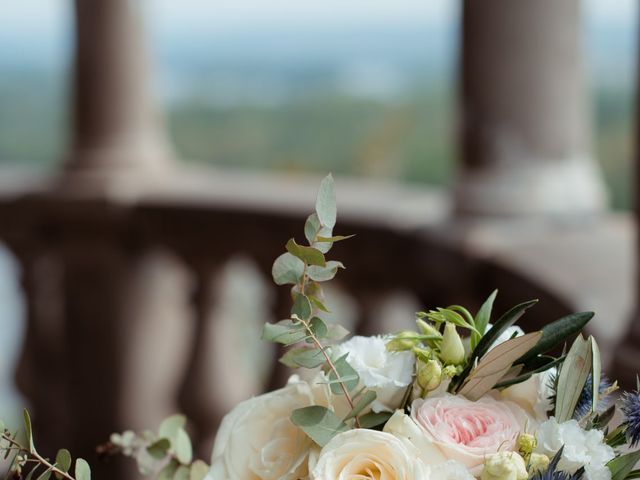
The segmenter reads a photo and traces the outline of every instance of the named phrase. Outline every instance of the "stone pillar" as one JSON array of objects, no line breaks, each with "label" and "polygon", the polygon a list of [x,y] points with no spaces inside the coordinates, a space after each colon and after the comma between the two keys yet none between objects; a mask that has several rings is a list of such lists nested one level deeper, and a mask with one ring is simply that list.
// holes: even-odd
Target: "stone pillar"
[{"label": "stone pillar", "polygon": [[[635,304],[628,330],[615,350],[612,368],[610,369],[613,378],[618,380],[624,389],[637,389],[637,375],[640,375],[640,235],[639,231],[640,219],[640,74],[636,72],[635,111],[635,147],[634,199],[636,239],[635,282]],[[640,44],[640,34],[638,34],[638,44]]]},{"label": "stone pillar", "polygon": [[600,172],[591,152],[591,129],[581,43],[580,0],[464,0],[463,12],[461,68],[461,130],[462,160],[454,190],[456,211],[461,214],[509,216],[539,214],[573,214],[592,213],[605,209],[606,195]]},{"label": "stone pillar", "polygon": [[148,60],[145,52],[140,7],[140,2],[129,0],[75,0],[76,26],[76,43],[75,47],[71,149],[63,174],[63,180],[82,178],[79,186],[95,192],[115,182],[142,180],[147,181],[170,166],[171,150],[163,129],[162,120],[155,107],[148,80]]}]

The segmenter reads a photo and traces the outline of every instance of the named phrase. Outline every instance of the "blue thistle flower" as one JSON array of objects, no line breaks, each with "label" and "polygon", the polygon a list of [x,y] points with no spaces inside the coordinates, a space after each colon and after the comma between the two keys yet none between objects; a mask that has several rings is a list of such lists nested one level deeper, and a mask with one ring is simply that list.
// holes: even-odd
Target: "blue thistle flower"
[{"label": "blue thistle flower", "polygon": [[[593,377],[589,374],[579,398],[574,411],[573,419],[578,420],[588,415],[591,411],[593,399],[592,393]],[[611,396],[605,394],[606,390],[612,387],[612,383],[605,375],[601,375],[599,390],[600,395],[596,410],[596,413],[601,413],[607,410],[611,405]],[[550,399],[555,407],[558,374],[550,376],[549,385],[553,393]]]},{"label": "blue thistle flower", "polygon": [[536,472],[531,478],[531,480],[581,480],[584,472],[584,468],[581,468],[573,474],[557,470],[557,466],[562,456],[564,445],[556,454],[551,461],[547,469],[543,472]]},{"label": "blue thistle flower", "polygon": [[622,397],[622,405],[621,409],[625,417],[624,425],[626,426],[626,434],[632,447],[635,447],[640,441],[640,393],[637,389],[635,392],[625,392]]},{"label": "blue thistle flower", "polygon": [[[591,411],[593,399],[592,391],[593,379],[592,375],[589,374],[574,411],[574,419],[578,420],[588,415]],[[612,382],[604,375],[601,375],[601,378],[599,388],[599,398],[596,410],[596,412],[600,413],[606,410],[611,404],[611,397],[603,393],[612,386]]]}]

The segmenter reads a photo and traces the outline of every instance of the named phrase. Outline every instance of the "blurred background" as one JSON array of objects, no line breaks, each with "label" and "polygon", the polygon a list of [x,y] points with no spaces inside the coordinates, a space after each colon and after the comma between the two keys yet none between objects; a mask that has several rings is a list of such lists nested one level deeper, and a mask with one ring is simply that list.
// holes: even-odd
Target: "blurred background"
[{"label": "blurred background", "polygon": [[[494,288],[500,288],[499,310],[536,296],[542,300],[524,328],[532,328],[575,310],[597,310],[591,329],[598,334],[610,369],[630,383],[640,367],[640,324],[634,323],[636,255],[633,206],[634,178],[638,4],[633,0],[364,1],[226,0],[24,0],[0,4],[0,389],[0,416],[14,418],[23,404],[31,406],[43,447],[69,446],[72,452],[92,458],[92,449],[112,432],[126,427],[151,428],[168,412],[186,411],[205,459],[220,416],[238,400],[280,384],[287,373],[270,367],[276,352],[256,341],[261,323],[287,314],[289,293],[271,287],[270,266],[290,236],[300,235],[305,215],[311,212],[318,181],[329,171],[338,176],[339,233],[358,233],[356,239],[334,249],[348,269],[328,294],[335,318],[364,334],[410,327],[414,310],[459,302],[475,309]],[[113,462],[98,469],[98,478],[127,475]]]}]

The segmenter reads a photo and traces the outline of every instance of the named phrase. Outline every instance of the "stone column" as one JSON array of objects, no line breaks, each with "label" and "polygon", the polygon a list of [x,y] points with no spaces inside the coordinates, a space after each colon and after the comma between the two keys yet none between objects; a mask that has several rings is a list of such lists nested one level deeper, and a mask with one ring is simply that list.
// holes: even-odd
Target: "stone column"
[{"label": "stone column", "polygon": [[[635,288],[636,293],[634,311],[631,316],[631,321],[626,333],[615,350],[612,368],[610,369],[613,378],[618,380],[625,389],[637,389],[637,375],[640,375],[640,235],[639,231],[640,219],[640,74],[636,72],[635,101],[635,147],[634,157],[635,161],[634,184],[635,189],[634,193],[635,225],[636,233]],[[640,34],[638,34],[638,43],[640,46]]]},{"label": "stone column", "polygon": [[461,131],[462,159],[455,188],[455,207],[459,214],[508,216],[538,214],[571,214],[592,213],[605,209],[606,195],[600,172],[591,152],[591,129],[582,50],[579,0],[464,0],[463,12],[461,68]]},{"label": "stone column", "polygon": [[64,179],[81,178],[80,186],[94,191],[114,182],[142,180],[148,181],[155,174],[160,173],[170,165],[171,151],[163,129],[162,120],[155,106],[148,79],[148,60],[145,52],[140,7],[140,2],[129,0],[75,0],[76,26],[76,43],[75,47],[71,149],[63,174]]}]

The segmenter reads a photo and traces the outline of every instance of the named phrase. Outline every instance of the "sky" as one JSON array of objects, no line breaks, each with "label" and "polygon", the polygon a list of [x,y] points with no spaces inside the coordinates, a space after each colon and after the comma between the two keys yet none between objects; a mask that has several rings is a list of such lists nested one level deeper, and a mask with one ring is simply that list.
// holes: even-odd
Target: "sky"
[{"label": "sky", "polygon": [[[246,32],[275,29],[340,28],[382,25],[386,26],[421,25],[428,26],[450,24],[456,20],[460,1],[452,0],[205,0],[131,0],[139,3],[145,11],[146,20],[154,37],[163,38],[178,38],[190,35],[201,35],[216,32]],[[41,44],[43,48],[58,48],[68,42],[71,16],[71,0],[21,0],[0,2],[0,39],[6,44]],[[598,22],[624,26],[634,22],[637,16],[637,5],[635,0],[584,0],[586,17]]]}]

